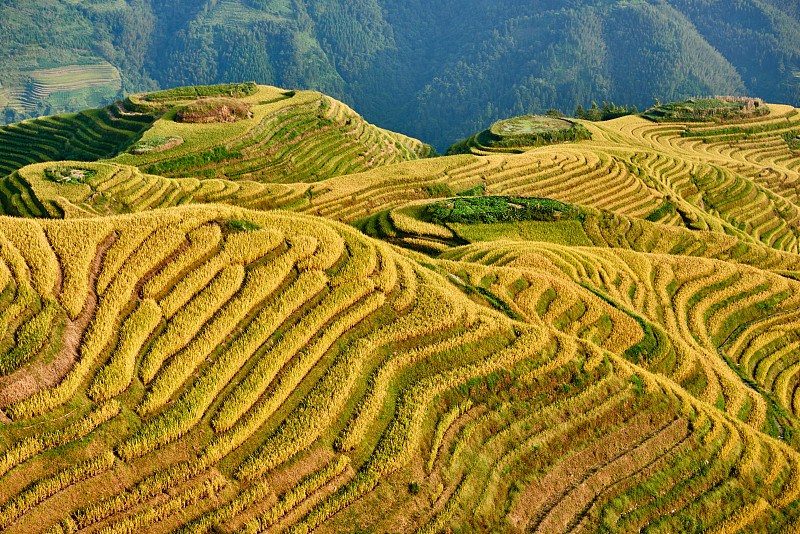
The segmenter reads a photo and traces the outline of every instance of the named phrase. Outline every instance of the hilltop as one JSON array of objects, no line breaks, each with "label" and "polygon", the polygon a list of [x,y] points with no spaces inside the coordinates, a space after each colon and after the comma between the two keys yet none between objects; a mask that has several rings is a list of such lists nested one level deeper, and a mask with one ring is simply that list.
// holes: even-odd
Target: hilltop
[{"label": "hilltop", "polygon": [[[352,109],[327,95],[249,84],[227,84],[138,94],[105,108],[0,127],[0,325],[0,455],[0,528],[8,532],[405,532],[794,532],[800,522],[800,340],[795,333],[800,310],[799,110],[789,106],[744,103],[748,115],[708,111],[731,108],[729,100],[693,100],[603,122],[516,117],[468,138],[465,153],[437,157],[423,142],[372,126]],[[707,120],[685,121],[686,108]]]}]

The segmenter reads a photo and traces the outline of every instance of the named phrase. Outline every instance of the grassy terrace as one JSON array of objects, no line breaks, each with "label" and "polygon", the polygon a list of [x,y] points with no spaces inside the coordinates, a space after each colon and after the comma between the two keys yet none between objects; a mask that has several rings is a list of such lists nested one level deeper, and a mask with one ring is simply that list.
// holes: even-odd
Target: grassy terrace
[{"label": "grassy terrace", "polygon": [[[248,115],[232,124],[225,122],[209,122],[202,125],[178,122],[181,109],[168,111],[143,137],[143,141],[159,138],[178,137],[184,140],[183,144],[166,152],[137,155],[122,154],[113,161],[137,166],[148,172],[173,177],[195,177],[245,179],[259,181],[316,181],[337,175],[417,158],[426,153],[426,146],[414,140],[391,134],[369,124],[345,105],[318,93],[286,91],[269,87],[261,87],[251,94],[239,95],[238,101],[248,108]],[[168,93],[152,99],[165,107],[172,102]],[[189,97],[181,96],[179,102]]]},{"label": "grassy terrace", "polygon": [[143,116],[128,117],[121,115],[115,106],[103,109],[82,111],[76,114],[59,115],[26,121],[21,123],[0,127],[0,175],[6,175],[30,163],[68,159],[76,159],[84,161],[93,161],[112,156],[125,149],[144,132],[155,117]]},{"label": "grassy terrace", "polygon": [[22,71],[23,77],[28,82],[23,86],[0,88],[0,105],[8,106],[19,111],[35,111],[40,103],[46,102],[58,109],[69,109],[68,101],[78,99],[88,106],[114,98],[120,91],[122,87],[120,72],[109,63],[85,65],[68,65],[57,67]]},{"label": "grassy terrace", "polygon": [[495,153],[520,153],[535,147],[546,145],[584,140],[592,138],[589,131],[579,123],[564,119],[546,116],[523,116],[496,122],[488,129],[450,147],[446,153],[450,154],[471,153],[479,155],[489,155]]},{"label": "grassy terrace", "polygon": [[[566,144],[517,147],[428,158],[424,143],[371,126],[345,105],[322,95],[245,84],[175,90],[133,97],[104,121],[98,112],[29,121],[3,129],[6,173],[0,184],[0,530],[17,533],[38,532],[336,532],[794,532],[800,521],[800,283],[798,264],[800,155],[792,142],[800,132],[795,108],[758,104],[769,112],[711,122],[658,122],[635,116],[581,125],[589,135]],[[252,115],[232,122],[176,123],[178,109],[212,107],[219,98],[233,99]],[[69,146],[78,153],[113,152],[104,144],[134,124],[145,125],[112,160],[65,159],[60,131],[72,124]],[[495,125],[490,133],[512,139],[573,126],[524,117]],[[214,10],[249,11],[235,2],[219,2]],[[143,123],[142,109],[161,114],[152,124]]]}]

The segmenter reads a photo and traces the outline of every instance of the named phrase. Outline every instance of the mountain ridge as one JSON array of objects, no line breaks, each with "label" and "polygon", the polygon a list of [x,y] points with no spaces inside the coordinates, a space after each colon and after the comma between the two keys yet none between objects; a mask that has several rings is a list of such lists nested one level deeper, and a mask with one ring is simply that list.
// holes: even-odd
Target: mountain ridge
[{"label": "mountain ridge", "polygon": [[[359,110],[372,123],[422,139],[443,152],[448,145],[503,118],[558,109],[568,114],[578,106],[605,101],[647,108],[656,100],[669,101],[710,94],[756,94],[771,102],[797,105],[800,94],[800,38],[796,5],[786,0],[713,1],[701,4],[679,0],[558,2],[543,0],[521,6],[507,0],[490,6],[473,0],[431,7],[417,1],[371,0],[346,5],[336,2],[221,0],[140,1],[131,4],[27,0],[0,6],[4,71],[0,75],[0,104],[5,122],[98,106],[128,94],[175,86],[251,81],[294,89],[312,89],[324,92]],[[47,78],[48,68],[79,69],[81,65],[109,72],[82,80],[65,78],[63,92]]]}]

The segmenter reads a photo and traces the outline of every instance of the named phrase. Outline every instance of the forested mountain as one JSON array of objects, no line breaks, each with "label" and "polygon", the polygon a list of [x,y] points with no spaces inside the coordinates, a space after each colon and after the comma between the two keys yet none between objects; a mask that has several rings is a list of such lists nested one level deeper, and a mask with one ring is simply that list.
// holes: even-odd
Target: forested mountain
[{"label": "forested mountain", "polygon": [[793,0],[542,0],[450,1],[432,3],[419,0],[151,0],[0,0],[0,118],[9,123],[23,118],[99,105],[129,92],[184,85],[250,80],[284,87],[319,89],[356,107],[368,120],[434,144],[439,150],[500,118],[557,108],[569,114],[578,106],[604,101],[648,107],[656,98],[665,101],[706,94],[749,94],[773,102],[797,104],[800,97],[800,9]]}]

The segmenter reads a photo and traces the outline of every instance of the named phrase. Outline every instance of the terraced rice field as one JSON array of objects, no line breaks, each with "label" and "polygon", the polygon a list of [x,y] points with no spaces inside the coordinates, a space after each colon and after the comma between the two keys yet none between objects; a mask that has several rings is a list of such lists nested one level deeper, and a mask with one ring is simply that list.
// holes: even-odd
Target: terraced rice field
[{"label": "terraced rice field", "polygon": [[84,161],[93,161],[113,156],[128,146],[143,133],[156,117],[148,115],[128,115],[114,105],[104,109],[88,110],[75,114],[66,114],[40,118],[0,127],[0,176],[5,176],[16,170],[32,163],[70,159]]},{"label": "terraced rice field", "polygon": [[[800,115],[792,108],[771,105],[771,114],[735,123],[654,123],[635,116],[585,125],[593,139],[514,153],[421,158],[423,143],[367,125],[347,107],[321,95],[264,88],[242,99],[253,105],[253,118],[224,125],[176,125],[173,105],[141,135],[145,138],[176,136],[185,142],[156,154],[124,154],[111,161],[62,161],[54,148],[32,165],[9,166],[0,189],[0,413],[0,529],[9,532],[419,532],[796,532],[800,526],[800,294],[797,181],[800,157],[789,140],[800,134]],[[449,209],[471,216],[440,218]]]},{"label": "terraced rice field", "polygon": [[171,177],[193,177],[272,182],[314,182],[333,176],[362,171],[404,161],[417,159],[430,148],[418,141],[380,129],[368,123],[346,105],[319,93],[307,91],[281,91],[274,88],[263,88],[256,93],[241,99],[251,105],[252,119],[238,121],[235,125],[225,124],[198,125],[176,123],[170,111],[143,137],[175,136],[183,138],[186,142],[173,150],[140,156],[126,154],[116,158],[118,162],[137,166],[146,172]]},{"label": "terraced rice field", "polygon": [[[40,103],[47,101],[55,108],[65,109],[67,100],[78,95],[87,102],[108,100],[118,94],[122,88],[122,81],[119,71],[109,63],[89,65],[69,65],[61,67],[34,70],[24,72],[28,79],[27,88],[16,90],[8,88],[4,91],[6,102],[0,100],[0,104],[21,111],[35,111]],[[91,93],[96,93],[98,97],[92,98]]]}]

